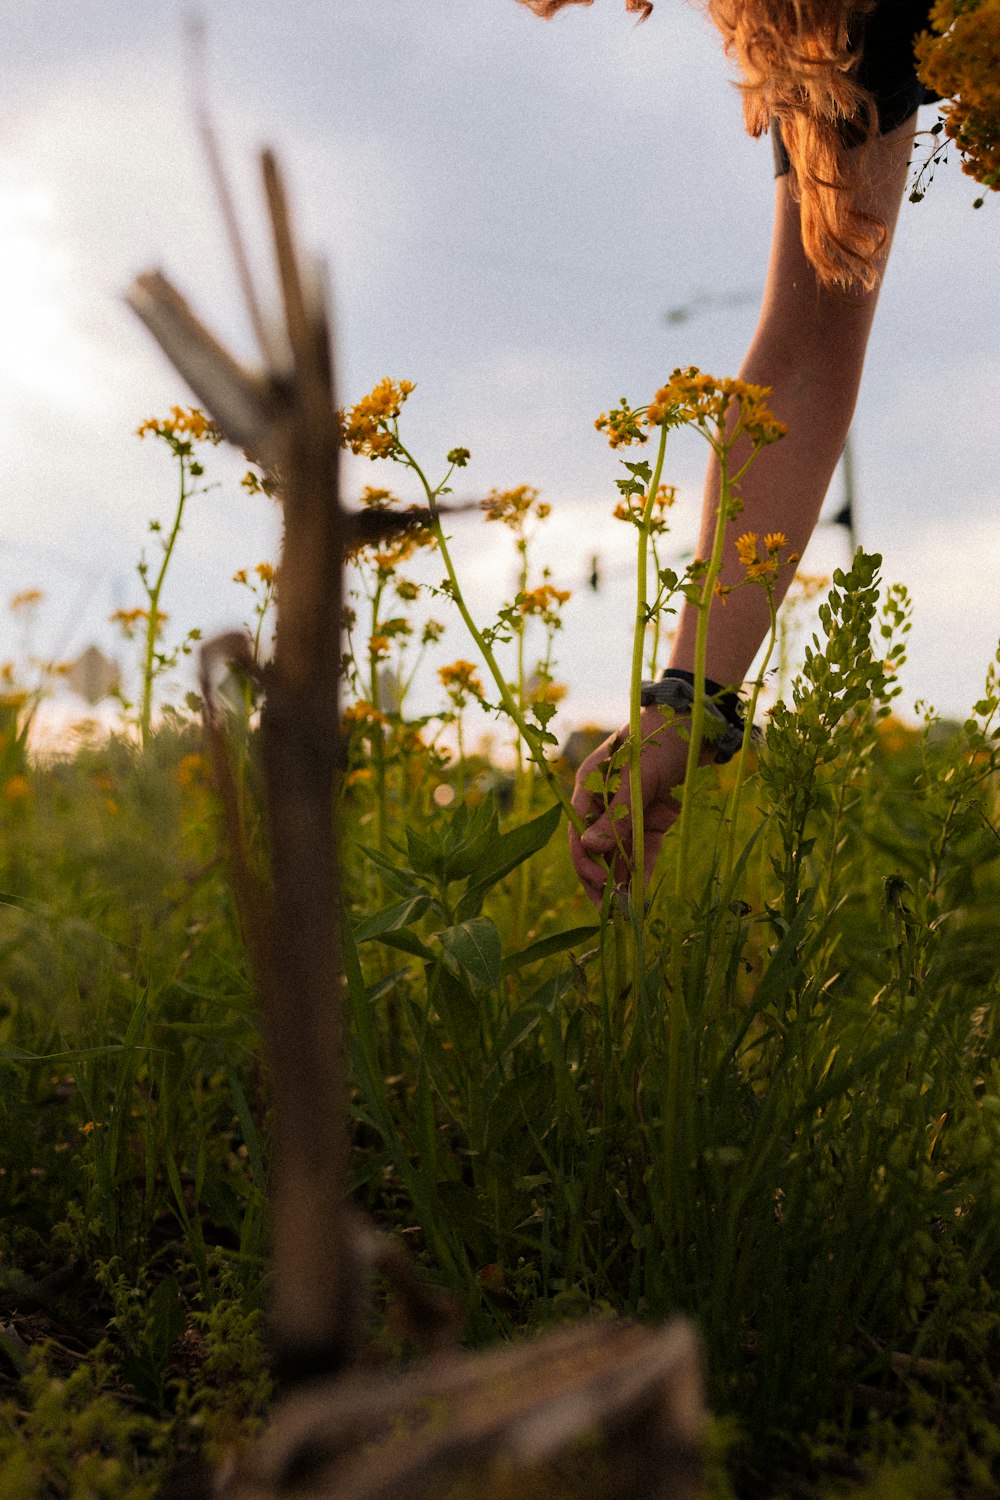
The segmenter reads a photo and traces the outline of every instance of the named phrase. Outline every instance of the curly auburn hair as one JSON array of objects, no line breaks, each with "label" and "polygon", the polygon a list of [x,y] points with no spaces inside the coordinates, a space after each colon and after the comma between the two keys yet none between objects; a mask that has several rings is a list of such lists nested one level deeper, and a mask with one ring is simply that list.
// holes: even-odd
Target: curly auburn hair
[{"label": "curly auburn hair", "polygon": [[[722,35],[726,54],[734,56],[741,71],[744,117],[748,133],[759,137],[777,121],[790,162],[789,188],[800,204],[803,247],[823,286],[871,290],[877,279],[875,263],[887,237],[886,225],[861,207],[864,155],[879,129],[875,97],[856,81],[862,20],[873,7],[874,0],[702,0]],[[592,4],[592,0],[518,0],[544,19],[550,19],[567,4]],[[651,0],[625,0],[626,9],[645,21],[653,8]]]}]

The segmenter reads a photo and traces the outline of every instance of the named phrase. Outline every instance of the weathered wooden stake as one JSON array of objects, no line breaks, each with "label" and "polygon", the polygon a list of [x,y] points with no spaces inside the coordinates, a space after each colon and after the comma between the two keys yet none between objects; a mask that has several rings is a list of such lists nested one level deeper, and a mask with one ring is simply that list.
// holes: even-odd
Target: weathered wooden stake
[{"label": "weathered wooden stake", "polygon": [[[347,1203],[345,1011],[339,940],[339,894],[333,795],[340,758],[338,686],[343,555],[362,527],[412,524],[413,517],[345,515],[337,486],[338,439],[328,310],[319,265],[303,262],[295,243],[280,173],[271,153],[263,153],[262,168],[284,312],[284,346],[268,332],[262,371],[248,371],[217,342],[162,274],[139,276],[127,298],[224,433],[279,478],[285,517],[274,660],[263,670],[262,748],[271,860],[271,885],[261,889],[245,857],[211,673],[220,659],[250,667],[249,645],[241,634],[206,643],[202,660],[206,723],[229,829],[238,904],[256,974],[275,1109],[271,1190],[273,1266],[271,1321],[276,1368],[288,1392],[239,1470],[216,1493],[228,1500],[274,1500],[282,1494],[326,1500],[413,1500],[468,1493],[474,1500],[555,1493],[597,1500],[695,1500],[703,1390],[696,1339],[685,1323],[653,1331],[614,1321],[595,1322],[481,1355],[437,1354],[411,1375],[369,1370],[358,1364],[365,1267],[378,1267],[391,1281],[434,1347],[448,1337],[448,1310],[414,1278],[398,1247],[377,1234]],[[254,326],[264,327],[254,294],[245,287]]]}]

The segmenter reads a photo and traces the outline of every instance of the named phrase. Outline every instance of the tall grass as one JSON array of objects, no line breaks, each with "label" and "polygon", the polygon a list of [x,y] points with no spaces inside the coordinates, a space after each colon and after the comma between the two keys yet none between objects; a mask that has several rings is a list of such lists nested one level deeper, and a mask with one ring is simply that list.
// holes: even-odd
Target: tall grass
[{"label": "tall grass", "polygon": [[[834,580],[800,671],[770,715],[764,744],[728,767],[692,767],[684,793],[687,836],[670,835],[644,905],[625,896],[596,915],[577,888],[563,836],[568,772],[550,752],[551,691],[532,699],[524,666],[526,631],[538,629],[549,686],[559,601],[532,585],[524,550],[521,586],[496,622],[474,622],[533,737],[513,791],[481,759],[452,764],[432,722],[359,698],[341,796],[354,1195],[405,1241],[428,1278],[459,1293],[474,1343],[609,1309],[644,1319],[686,1310],[702,1332],[713,1412],[724,1419],[730,1481],[743,1495],[773,1495],[881,1452],[898,1468],[913,1443],[957,1493],[986,1494],[1000,1438],[994,1418],[1000,1231],[1000,1063],[997,1059],[999,663],[965,723],[906,730],[891,714],[910,616],[904,591],[881,587],[878,558],[861,554]],[[111,1448],[128,1455],[136,1490],[174,1454],[221,1448],[252,1425],[268,1394],[258,1316],[266,1285],[266,1192],[270,1131],[249,971],[219,849],[218,812],[195,729],[176,716],[152,727],[141,749],[126,735],[42,765],[20,758],[0,799],[0,1303],[12,1328],[28,1305],[51,1340],[0,1412],[0,1477],[8,1494],[71,1493],[63,1479],[98,1443],[81,1428],[79,1404],[127,1393]],[[261,849],[252,697],[233,695],[247,849]],[[381,589],[371,635],[389,618],[396,650],[435,643],[397,628],[413,589],[386,605],[406,555],[357,555]],[[483,690],[471,669],[440,711],[445,724]],[[352,681],[378,687],[370,640],[362,640]],[[0,1348],[11,1385],[26,1361],[13,1342]],[[7,705],[22,749],[26,701]],[[57,1404],[40,1439],[44,1391]]]}]

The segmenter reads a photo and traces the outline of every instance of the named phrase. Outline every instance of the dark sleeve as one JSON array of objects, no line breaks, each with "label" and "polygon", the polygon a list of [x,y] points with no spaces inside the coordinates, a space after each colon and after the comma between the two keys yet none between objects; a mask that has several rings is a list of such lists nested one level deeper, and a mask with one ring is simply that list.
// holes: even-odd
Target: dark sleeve
[{"label": "dark sleeve", "polygon": [[[864,29],[858,81],[873,93],[877,105],[879,134],[884,135],[900,126],[924,103],[933,102],[939,97],[925,87],[917,77],[913,47],[916,36],[929,27],[930,0],[879,0],[874,9],[862,22]],[[776,176],[785,175],[790,168],[778,121],[773,121],[771,130]],[[856,144],[864,133],[847,121],[843,133],[848,144]]]}]

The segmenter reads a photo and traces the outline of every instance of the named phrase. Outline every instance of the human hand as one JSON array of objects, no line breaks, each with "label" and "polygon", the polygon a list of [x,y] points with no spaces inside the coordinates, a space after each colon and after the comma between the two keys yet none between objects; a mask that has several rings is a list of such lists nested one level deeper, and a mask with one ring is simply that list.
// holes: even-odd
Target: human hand
[{"label": "human hand", "polygon": [[[578,770],[571,803],[587,825],[582,835],[571,825],[569,832],[571,856],[577,874],[593,904],[599,908],[609,878],[618,886],[630,881],[633,844],[629,766],[626,758],[618,767],[619,783],[612,796],[588,789],[587,782],[593,772],[608,773],[610,760],[629,737],[627,725],[609,738],[583,761]],[[640,774],[644,815],[644,880],[650,879],[664,835],[681,811],[672,793],[684,778],[688,753],[687,720],[666,720],[659,707],[644,708],[640,716],[641,753]]]}]

